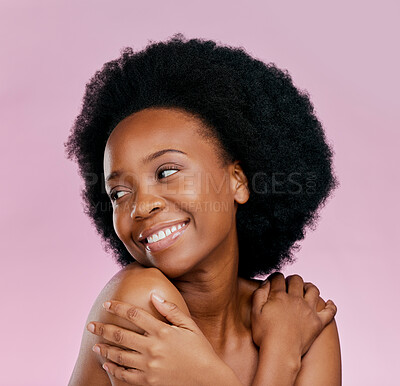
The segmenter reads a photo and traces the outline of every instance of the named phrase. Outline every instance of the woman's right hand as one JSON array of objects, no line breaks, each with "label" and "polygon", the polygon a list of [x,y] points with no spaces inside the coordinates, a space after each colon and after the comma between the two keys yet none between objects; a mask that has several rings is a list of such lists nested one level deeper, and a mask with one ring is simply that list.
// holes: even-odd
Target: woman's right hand
[{"label": "woman's right hand", "polygon": [[253,298],[251,318],[253,342],[258,346],[267,345],[275,345],[280,348],[284,345],[302,356],[307,352],[313,342],[325,327],[335,316],[337,309],[333,301],[328,300],[324,309],[317,313],[317,307],[320,292],[316,286],[308,282],[304,283],[300,275],[292,275],[285,278],[283,274],[275,271],[253,294]]}]

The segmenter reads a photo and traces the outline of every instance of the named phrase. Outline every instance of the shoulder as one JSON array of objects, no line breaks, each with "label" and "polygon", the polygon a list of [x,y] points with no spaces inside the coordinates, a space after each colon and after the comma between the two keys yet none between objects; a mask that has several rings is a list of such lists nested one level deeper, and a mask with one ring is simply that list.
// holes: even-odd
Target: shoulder
[{"label": "shoulder", "polygon": [[[339,336],[335,318],[330,322],[315,340],[306,354],[302,357],[301,364],[301,368],[294,385],[298,386],[314,384],[320,384],[336,386],[341,384],[342,373],[341,364],[341,357]],[[317,306],[317,312],[321,311],[325,306],[325,301],[320,297]]]},{"label": "shoulder", "polygon": [[92,321],[118,325],[122,327],[140,333],[144,331],[123,319],[110,313],[103,309],[102,304],[108,300],[116,300],[124,302],[140,307],[158,319],[163,321],[167,321],[154,307],[150,299],[151,292],[156,292],[168,300],[176,304],[179,308],[190,316],[186,303],[177,289],[161,271],[156,268],[150,268],[144,267],[135,262],[127,266],[114,275],[101,291],[95,301],[89,313],[84,329],[78,358],[70,381],[69,386],[75,386],[93,384],[100,386],[111,384],[106,372],[101,367],[105,360],[97,354],[92,351],[93,345],[97,343],[107,343],[103,338],[90,333],[86,328],[87,324]]},{"label": "shoulder", "polygon": [[144,267],[135,262],[130,264],[118,272],[106,285],[100,293],[93,306],[88,319],[97,320],[107,323],[110,318],[114,321],[118,317],[109,313],[102,308],[102,303],[108,300],[118,300],[138,306],[161,320],[166,321],[158,312],[154,307],[150,299],[150,295],[153,291],[159,294],[169,301],[176,303],[179,308],[190,316],[190,314],[185,301],[177,289],[161,271],[154,267]]},{"label": "shoulder", "polygon": [[[337,386],[341,385],[341,361],[340,344],[338,331],[335,318],[333,318],[329,324],[327,324],[320,334],[316,338],[307,352],[301,359],[301,367],[295,382],[294,386],[322,385],[331,386]],[[316,310],[319,312],[325,308],[326,302],[319,296]]]},{"label": "shoulder", "polygon": [[[341,385],[341,357],[339,336],[335,317],[331,322],[327,325],[320,334],[314,341],[307,353],[302,357],[301,364],[301,368],[295,382],[295,386],[303,386],[320,384],[334,386]],[[255,291],[262,284],[263,280],[256,280],[252,279],[243,281],[248,291]],[[317,313],[325,308],[326,303],[320,296],[317,305]]]}]

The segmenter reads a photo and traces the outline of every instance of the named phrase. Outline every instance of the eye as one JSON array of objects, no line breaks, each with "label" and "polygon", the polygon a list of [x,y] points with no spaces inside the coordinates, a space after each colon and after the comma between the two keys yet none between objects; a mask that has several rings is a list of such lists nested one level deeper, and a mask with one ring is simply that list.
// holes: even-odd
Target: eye
[{"label": "eye", "polygon": [[110,198],[112,201],[116,201],[117,199],[122,197],[123,196],[118,196],[118,193],[127,193],[126,191],[116,190],[110,193]]},{"label": "eye", "polygon": [[[167,177],[172,174],[176,174],[175,173],[180,170],[179,169],[175,167],[171,166],[164,166],[166,167],[161,167],[157,173],[157,175],[158,179],[160,175],[165,172],[169,172],[167,173],[165,173],[165,177]],[[173,172],[171,174],[171,171],[175,171]]]}]

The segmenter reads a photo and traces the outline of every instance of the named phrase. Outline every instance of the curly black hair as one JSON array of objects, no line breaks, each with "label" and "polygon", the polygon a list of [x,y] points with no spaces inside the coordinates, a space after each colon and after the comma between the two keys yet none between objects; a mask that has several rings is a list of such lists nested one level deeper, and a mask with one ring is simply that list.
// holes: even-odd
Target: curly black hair
[{"label": "curly black hair", "polygon": [[339,184],[332,167],[333,150],[327,142],[321,123],[317,118],[307,92],[296,88],[287,70],[281,70],[273,63],[267,64],[249,55],[243,47],[233,47],[202,39],[186,39],[182,33],[177,33],[164,42],[149,42],[145,49],[136,52],[130,47],[122,48],[120,57],[104,64],[101,70],[97,71],[87,84],[80,114],[76,118],[68,139],[64,144],[68,158],[77,161],[85,186],[81,193],[84,203],[84,210],[100,235],[106,252],[111,252],[118,263],[123,267],[135,261],[115,232],[112,217],[112,206],[104,188],[103,160],[105,145],[111,131],[121,120],[137,111],[150,107],[179,108],[201,119],[218,142],[226,161],[239,160],[249,182],[250,199],[237,208],[237,227],[239,247],[239,277],[251,278],[281,269],[283,265],[294,261],[294,252],[300,248],[296,241],[304,239],[306,227],[314,229],[319,217],[319,209],[324,206],[328,197]]}]

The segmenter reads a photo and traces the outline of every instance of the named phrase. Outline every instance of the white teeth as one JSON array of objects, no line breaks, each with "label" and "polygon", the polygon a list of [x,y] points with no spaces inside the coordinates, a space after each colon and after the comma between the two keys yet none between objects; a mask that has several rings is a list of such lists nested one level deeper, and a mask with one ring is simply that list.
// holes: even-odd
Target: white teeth
[{"label": "white teeth", "polygon": [[165,228],[165,229],[158,232],[149,237],[147,237],[147,242],[150,244],[154,242],[156,242],[168,236],[172,233],[182,228],[185,224],[183,222],[182,224],[178,224],[178,226],[173,226],[170,228]]}]

